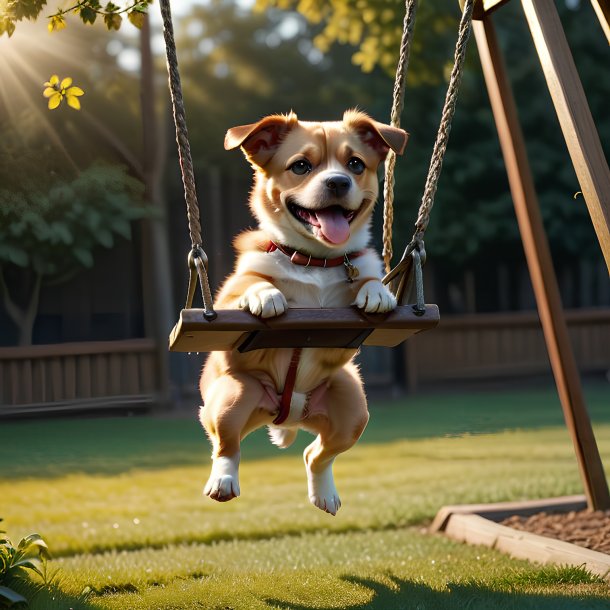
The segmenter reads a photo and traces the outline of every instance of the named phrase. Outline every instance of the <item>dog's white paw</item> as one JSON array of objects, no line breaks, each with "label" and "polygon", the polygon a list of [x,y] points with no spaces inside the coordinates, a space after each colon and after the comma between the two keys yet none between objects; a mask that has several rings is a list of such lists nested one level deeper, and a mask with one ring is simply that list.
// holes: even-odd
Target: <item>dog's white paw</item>
[{"label": "dog's white paw", "polygon": [[397,304],[395,296],[391,293],[387,287],[378,280],[370,280],[361,287],[356,297],[354,304],[359,308],[369,313],[378,313],[387,312],[395,309]]},{"label": "dog's white paw", "polygon": [[204,488],[204,494],[215,500],[222,502],[228,501],[240,495],[240,491],[238,475],[239,457],[239,453],[235,456],[229,457],[222,456],[214,459],[211,474]]},{"label": "dog's white paw", "polygon": [[276,317],[284,313],[288,307],[286,299],[280,290],[274,287],[269,287],[261,288],[254,285],[251,289],[247,290],[240,300],[238,306],[242,309],[248,310],[254,315],[264,318]]},{"label": "dog's white paw", "polygon": [[335,516],[341,506],[341,502],[335,485],[332,470],[332,461],[322,472],[318,473],[311,472],[306,464],[308,483],[308,489],[310,502],[315,506],[328,513]]}]

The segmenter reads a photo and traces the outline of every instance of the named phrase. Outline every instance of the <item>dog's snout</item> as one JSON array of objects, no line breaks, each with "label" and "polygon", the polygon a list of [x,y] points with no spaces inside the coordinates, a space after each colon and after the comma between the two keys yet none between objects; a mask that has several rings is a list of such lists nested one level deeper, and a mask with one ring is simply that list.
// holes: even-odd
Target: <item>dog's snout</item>
[{"label": "dog's snout", "polygon": [[350,177],[343,174],[334,174],[327,177],[326,182],[326,186],[332,193],[336,197],[341,197],[345,195],[349,190],[351,186],[351,181]]}]

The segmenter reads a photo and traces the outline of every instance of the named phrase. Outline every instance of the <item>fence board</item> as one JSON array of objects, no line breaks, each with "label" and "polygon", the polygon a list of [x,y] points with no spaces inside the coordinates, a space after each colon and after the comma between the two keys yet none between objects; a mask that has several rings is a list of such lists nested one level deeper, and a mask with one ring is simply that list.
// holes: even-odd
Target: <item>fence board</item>
[{"label": "fence board", "polygon": [[74,356],[68,356],[63,360],[64,387],[63,398],[66,399],[71,400],[76,398],[76,362]]},{"label": "fence board", "polygon": [[104,406],[115,407],[119,403],[144,405],[155,403],[160,381],[156,373],[155,344],[150,339],[138,340],[0,348],[0,416],[18,413],[41,413],[45,411],[63,411],[86,408],[98,409]]},{"label": "fence board", "polygon": [[92,385],[91,362],[91,356],[87,355],[83,355],[82,357],[78,358],[77,363],[76,392],[78,398],[87,399],[92,397]]},{"label": "fence board", "polygon": [[10,362],[10,385],[9,383],[10,390],[10,400],[14,402],[18,402],[20,398],[19,393],[19,375],[18,364],[15,362]]},{"label": "fence board", "polygon": [[46,364],[44,360],[36,359],[33,362],[33,395],[32,402],[37,403],[42,403],[46,401],[47,393],[47,387]]},{"label": "fence board", "polygon": [[109,393],[111,395],[118,395],[123,394],[122,389],[122,373],[123,375],[121,357],[119,354],[110,354],[108,360],[108,365],[109,375],[108,379]]}]

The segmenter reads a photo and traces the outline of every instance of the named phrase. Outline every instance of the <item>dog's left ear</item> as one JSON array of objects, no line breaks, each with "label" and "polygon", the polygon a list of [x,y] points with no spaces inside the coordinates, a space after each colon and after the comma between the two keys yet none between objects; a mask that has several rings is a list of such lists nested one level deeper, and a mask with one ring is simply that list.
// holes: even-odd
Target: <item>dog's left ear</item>
[{"label": "dog's left ear", "polygon": [[297,115],[291,112],[287,115],[274,115],[268,116],[256,123],[234,127],[228,130],[225,137],[224,146],[226,150],[230,150],[241,147],[248,160],[257,166],[263,168],[271,159],[279,147],[282,139],[290,129],[298,123]]},{"label": "dog's left ear", "polygon": [[349,110],[344,115],[344,122],[357,132],[363,141],[377,152],[383,161],[391,148],[397,154],[402,155],[408,139],[408,133],[401,129],[377,122],[364,113],[356,110]]}]

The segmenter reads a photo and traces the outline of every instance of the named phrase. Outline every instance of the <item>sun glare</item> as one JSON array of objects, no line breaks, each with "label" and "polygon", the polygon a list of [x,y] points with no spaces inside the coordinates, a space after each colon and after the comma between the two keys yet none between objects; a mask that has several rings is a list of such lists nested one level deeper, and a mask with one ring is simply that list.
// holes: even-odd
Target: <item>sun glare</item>
[{"label": "sun glare", "polygon": [[45,84],[53,74],[71,75],[72,70],[84,67],[79,62],[78,41],[66,32],[48,33],[44,17],[40,17],[36,23],[19,22],[11,38],[5,35],[0,37],[0,122],[9,124],[23,128],[24,117],[34,117],[42,127],[51,144],[59,149],[74,164],[54,126],[54,121],[59,119],[48,110],[48,99],[42,96]]}]

